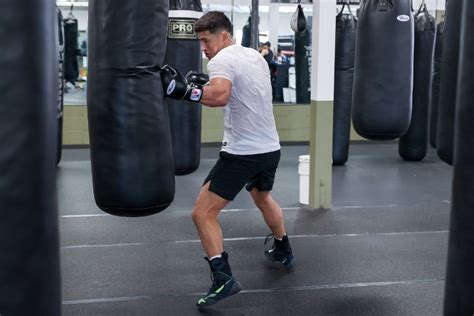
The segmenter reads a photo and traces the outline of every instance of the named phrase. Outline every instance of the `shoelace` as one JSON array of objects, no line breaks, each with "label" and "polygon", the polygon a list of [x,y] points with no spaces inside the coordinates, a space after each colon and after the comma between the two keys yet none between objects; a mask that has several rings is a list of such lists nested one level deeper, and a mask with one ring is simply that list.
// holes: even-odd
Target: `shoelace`
[{"label": "shoelace", "polygon": [[210,288],[214,288],[215,284],[215,281],[212,270],[210,273],[210,279],[212,283],[212,287]]},{"label": "shoelace", "polygon": [[272,234],[267,235],[265,239],[264,244],[265,245],[270,241],[273,239],[275,239],[275,238],[274,234],[270,233]]}]

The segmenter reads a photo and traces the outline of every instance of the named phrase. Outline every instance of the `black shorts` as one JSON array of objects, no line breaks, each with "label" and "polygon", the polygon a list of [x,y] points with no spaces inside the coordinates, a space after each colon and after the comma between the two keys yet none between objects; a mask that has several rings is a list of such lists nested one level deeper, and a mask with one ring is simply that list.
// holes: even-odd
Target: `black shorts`
[{"label": "black shorts", "polygon": [[214,193],[231,202],[244,186],[249,191],[256,187],[260,191],[272,191],[276,170],[279,163],[281,152],[278,150],[273,152],[251,155],[236,155],[221,151],[218,160],[205,180],[204,185],[211,180],[209,190]]}]

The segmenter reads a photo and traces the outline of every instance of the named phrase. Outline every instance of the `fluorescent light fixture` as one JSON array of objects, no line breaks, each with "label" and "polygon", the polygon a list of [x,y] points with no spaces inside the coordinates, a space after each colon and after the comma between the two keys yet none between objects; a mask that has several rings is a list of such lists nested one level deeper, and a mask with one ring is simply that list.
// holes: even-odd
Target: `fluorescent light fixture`
[{"label": "fluorescent light fixture", "polygon": [[88,1],[79,1],[81,2],[75,1],[57,1],[57,5],[60,7],[70,7],[72,4],[74,7],[75,8],[88,8]]}]

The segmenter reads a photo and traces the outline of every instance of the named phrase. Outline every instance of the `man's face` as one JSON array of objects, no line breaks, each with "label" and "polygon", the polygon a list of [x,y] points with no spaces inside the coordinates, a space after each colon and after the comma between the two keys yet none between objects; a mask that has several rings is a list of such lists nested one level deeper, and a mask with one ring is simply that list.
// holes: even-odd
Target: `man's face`
[{"label": "man's face", "polygon": [[198,32],[198,36],[200,43],[201,49],[209,60],[213,58],[221,49],[225,47],[225,33],[224,31],[213,34],[208,31]]}]

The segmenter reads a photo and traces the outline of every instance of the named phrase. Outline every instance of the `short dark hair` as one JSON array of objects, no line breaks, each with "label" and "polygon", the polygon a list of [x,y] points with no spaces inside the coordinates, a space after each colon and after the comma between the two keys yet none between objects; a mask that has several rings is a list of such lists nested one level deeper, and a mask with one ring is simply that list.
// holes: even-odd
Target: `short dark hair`
[{"label": "short dark hair", "polygon": [[223,12],[217,11],[211,11],[206,13],[196,22],[195,27],[195,32],[197,33],[201,32],[208,31],[213,34],[223,30],[228,32],[233,36],[233,27],[231,22]]}]

